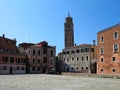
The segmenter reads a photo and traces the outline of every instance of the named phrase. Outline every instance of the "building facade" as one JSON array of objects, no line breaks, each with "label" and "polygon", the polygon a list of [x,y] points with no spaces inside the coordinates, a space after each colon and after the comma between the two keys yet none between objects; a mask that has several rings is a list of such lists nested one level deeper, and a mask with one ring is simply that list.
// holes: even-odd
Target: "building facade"
[{"label": "building facade", "polygon": [[87,44],[83,44],[81,45],[77,45],[79,46],[72,47],[68,49],[67,47],[67,49],[63,49],[62,53],[62,57],[61,57],[64,63],[63,64],[63,71],[72,72],[77,72],[92,73],[96,73],[96,67],[93,66],[96,65],[96,46],[94,45]]},{"label": "building facade", "polygon": [[97,68],[97,72],[98,74],[107,75],[105,74],[110,75],[115,75],[120,74],[120,24],[118,24],[116,25],[106,29],[99,32],[98,33],[98,55]]},{"label": "building facade", "polygon": [[28,43],[24,44],[26,43],[19,44],[19,47],[22,47],[26,53],[27,55],[27,69],[28,73],[51,73],[54,68],[55,70],[55,65],[56,61],[55,63],[56,59],[55,61],[56,57],[56,47],[54,46],[49,46],[47,42],[46,41],[42,41],[44,42],[41,42],[37,44],[26,44]]},{"label": "building facade", "polygon": [[96,73],[96,60],[97,56],[96,49],[97,46],[95,46],[95,39],[94,41],[94,45],[87,44],[77,45],[78,46],[74,45],[74,25],[72,19],[73,21],[72,16],[71,18],[69,14],[68,13],[68,17],[65,18],[64,30],[65,36],[64,35],[65,48],[61,51],[63,52],[58,54],[58,59],[61,60],[62,66],[62,70],[66,72],[81,72],[92,73]]},{"label": "building facade", "polygon": [[0,74],[15,74],[26,73],[26,55],[19,52],[19,50],[17,46],[16,47],[16,42],[15,38],[14,40],[6,38],[4,34],[2,35],[4,36],[0,37]]}]

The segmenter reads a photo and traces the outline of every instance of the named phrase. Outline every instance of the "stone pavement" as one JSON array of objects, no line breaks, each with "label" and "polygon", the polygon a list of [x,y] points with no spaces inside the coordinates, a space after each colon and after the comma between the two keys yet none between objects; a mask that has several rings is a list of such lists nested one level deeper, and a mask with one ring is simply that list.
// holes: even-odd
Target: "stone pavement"
[{"label": "stone pavement", "polygon": [[0,90],[120,90],[120,79],[103,78],[90,77],[78,76],[59,75],[55,75],[39,74],[23,74],[21,75],[0,75]]}]

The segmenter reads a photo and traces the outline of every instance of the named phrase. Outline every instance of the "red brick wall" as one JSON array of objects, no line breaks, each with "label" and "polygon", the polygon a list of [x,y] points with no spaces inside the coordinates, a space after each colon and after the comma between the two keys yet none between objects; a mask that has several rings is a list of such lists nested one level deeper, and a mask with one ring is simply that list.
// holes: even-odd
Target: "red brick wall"
[{"label": "red brick wall", "polygon": [[[120,26],[115,26],[117,27],[111,28],[108,30],[98,33],[98,56],[97,65],[98,63],[97,68],[97,73],[100,74],[120,74]],[[119,52],[115,53],[114,54],[113,50],[114,52],[113,47],[116,42],[119,46]],[[118,36],[119,36],[117,40],[114,40],[114,32],[118,32]],[[100,47],[104,47],[104,53],[102,56],[100,53]],[[103,35],[104,39],[104,41],[105,42],[101,43],[100,39]],[[116,60],[114,61],[112,61],[112,57],[116,57]],[[101,63],[101,58],[104,58],[104,61],[102,62]],[[112,69],[115,69],[115,72],[112,72]],[[101,72],[101,69],[103,69],[103,72]]]}]

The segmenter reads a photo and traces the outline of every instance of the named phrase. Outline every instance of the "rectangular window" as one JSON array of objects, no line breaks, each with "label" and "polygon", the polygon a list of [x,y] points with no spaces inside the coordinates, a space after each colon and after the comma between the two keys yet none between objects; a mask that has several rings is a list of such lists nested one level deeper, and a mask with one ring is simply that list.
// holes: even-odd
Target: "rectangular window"
[{"label": "rectangular window", "polygon": [[54,55],[54,51],[52,49],[51,51],[51,56],[53,56]]},{"label": "rectangular window", "polygon": [[70,54],[69,50],[68,52],[67,50],[67,54]]},{"label": "rectangular window", "polygon": [[38,67],[38,71],[40,71],[40,67]]},{"label": "rectangular window", "polygon": [[19,67],[15,68],[18,70],[19,70]]},{"label": "rectangular window", "polygon": [[100,54],[104,54],[104,48],[100,48]]},{"label": "rectangular window", "polygon": [[35,50],[33,50],[33,55],[35,55]]},{"label": "rectangular window", "polygon": [[67,62],[69,62],[69,58],[67,58]]},{"label": "rectangular window", "polygon": [[4,65],[3,70],[6,70],[6,66],[5,67]]},{"label": "rectangular window", "polygon": [[32,67],[32,71],[35,71],[35,67]]},{"label": "rectangular window", "polygon": [[88,56],[86,56],[86,61],[88,61]]},{"label": "rectangular window", "polygon": [[77,49],[76,52],[77,53],[79,53],[81,51]]},{"label": "rectangular window", "polygon": [[104,60],[105,59],[101,58],[101,62],[104,62]]},{"label": "rectangular window", "polygon": [[104,41],[104,37],[102,36],[100,41],[103,43]]},{"label": "rectangular window", "polygon": [[38,55],[40,55],[40,49],[38,52]]},{"label": "rectangular window", "polygon": [[115,57],[112,57],[112,61],[115,61]]},{"label": "rectangular window", "polygon": [[73,49],[71,52],[73,55],[75,53]]},{"label": "rectangular window", "polygon": [[84,57],[82,57],[82,61],[84,61]]},{"label": "rectangular window", "polygon": [[30,51],[29,49],[29,53],[30,55]]},{"label": "rectangular window", "polygon": [[118,44],[114,44],[114,52],[118,52],[119,50],[119,48]]},{"label": "rectangular window", "polygon": [[85,51],[88,52],[89,52],[89,48],[85,48]]},{"label": "rectangular window", "polygon": [[77,63],[79,61],[79,57],[77,57]]},{"label": "rectangular window", "polygon": [[43,57],[43,63],[47,64],[47,57]]},{"label": "rectangular window", "polygon": [[74,60],[73,56],[72,58],[72,62]]},{"label": "rectangular window", "polygon": [[10,57],[10,62],[13,63],[14,63],[14,57]]},{"label": "rectangular window", "polygon": [[22,70],[24,70],[24,67],[22,67]]},{"label": "rectangular window", "polygon": [[115,40],[118,39],[118,32],[114,32],[114,38]]},{"label": "rectangular window", "polygon": [[33,59],[33,63],[35,63],[35,59]]},{"label": "rectangular window", "polygon": [[65,53],[67,52],[63,52],[63,55],[67,54]]}]

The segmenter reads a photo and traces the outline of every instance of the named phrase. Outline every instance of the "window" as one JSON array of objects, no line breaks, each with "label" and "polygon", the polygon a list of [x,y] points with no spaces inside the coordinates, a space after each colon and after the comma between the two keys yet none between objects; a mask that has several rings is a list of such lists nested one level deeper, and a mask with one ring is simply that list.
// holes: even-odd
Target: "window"
[{"label": "window", "polygon": [[64,57],[64,61],[65,63],[65,59]]},{"label": "window", "polygon": [[94,52],[94,48],[91,48],[91,52]]},{"label": "window", "polygon": [[18,58],[18,63],[20,63],[20,58]]},{"label": "window", "polygon": [[86,56],[86,61],[88,61],[88,56]]},{"label": "window", "polygon": [[47,64],[47,57],[43,57],[43,63]]},{"label": "window", "polygon": [[35,55],[35,50],[33,50],[33,55]]},{"label": "window", "polygon": [[115,40],[118,39],[118,32],[115,32],[114,34],[114,38]]},{"label": "window", "polygon": [[71,52],[73,55],[75,53],[73,49]]},{"label": "window", "polygon": [[19,67],[15,68],[18,70],[19,70]]},{"label": "window", "polygon": [[112,57],[112,61],[115,61],[115,57]]},{"label": "window", "polygon": [[3,55],[3,59],[2,57],[4,63],[8,62],[8,57],[4,57]]},{"label": "window", "polygon": [[116,70],[114,69],[112,69],[112,72],[116,72]]},{"label": "window", "polygon": [[8,40],[6,40],[6,43],[8,43]]},{"label": "window", "polygon": [[86,67],[86,70],[88,70],[88,67]]},{"label": "window", "polygon": [[73,56],[72,58],[72,62],[74,60]]},{"label": "window", "polygon": [[100,41],[103,43],[104,41],[104,37],[102,36]]},{"label": "window", "polygon": [[118,44],[114,44],[114,52],[118,52],[119,50],[119,48]]},{"label": "window", "polygon": [[53,56],[54,55],[54,51],[52,49],[51,51],[51,56]]},{"label": "window", "polygon": [[32,71],[35,71],[35,67],[32,67]]},{"label": "window", "polygon": [[84,68],[85,67],[81,67],[82,71]]},{"label": "window", "polygon": [[30,51],[29,49],[29,53],[30,55]]},{"label": "window", "polygon": [[77,57],[77,63],[79,61],[79,57]]},{"label": "window", "polygon": [[38,63],[40,63],[40,59],[38,59]]},{"label": "window", "polygon": [[105,70],[101,69],[101,73],[102,72]]},{"label": "window", "polygon": [[82,61],[84,61],[84,57],[82,57]]},{"label": "window", "polygon": [[35,63],[35,59],[33,59],[33,63]]},{"label": "window", "polygon": [[54,65],[54,60],[51,60],[51,65]]},{"label": "window", "polygon": [[6,66],[5,67],[4,65],[3,70],[6,70]]},{"label": "window", "polygon": [[24,67],[22,67],[22,70],[24,70]]},{"label": "window", "polygon": [[89,48],[85,48],[85,51],[88,52],[89,52]]},{"label": "window", "polygon": [[13,63],[14,61],[14,57],[10,57],[10,62]]},{"label": "window", "polygon": [[84,52],[84,49],[81,49],[81,52]]},{"label": "window", "polygon": [[69,60],[69,58],[67,58],[67,63]]},{"label": "window", "polygon": [[79,53],[80,51],[81,50],[76,50],[76,53]]},{"label": "window", "polygon": [[101,62],[104,62],[104,60],[105,59],[101,58]]},{"label": "window", "polygon": [[75,68],[78,70],[79,68],[80,67]]},{"label": "window", "polygon": [[38,55],[40,55],[40,50],[38,50]]},{"label": "window", "polygon": [[68,52],[67,50],[67,54],[70,54],[69,50]]},{"label": "window", "polygon": [[100,48],[100,54],[104,54],[104,48]]},{"label": "window", "polygon": [[67,54],[65,53],[67,52],[63,52],[63,55]]},{"label": "window", "polygon": [[38,71],[40,71],[40,67],[38,67]]}]

